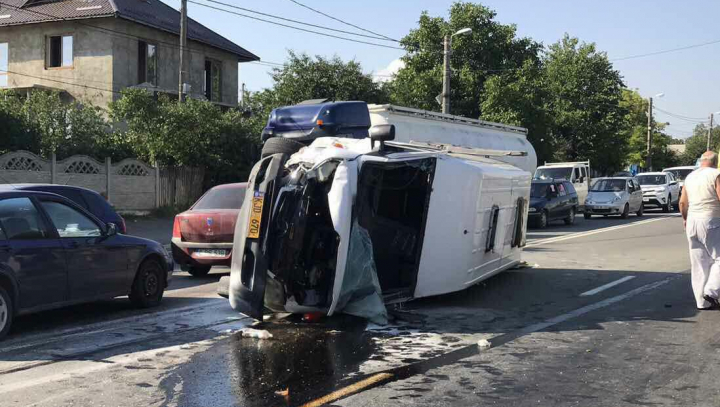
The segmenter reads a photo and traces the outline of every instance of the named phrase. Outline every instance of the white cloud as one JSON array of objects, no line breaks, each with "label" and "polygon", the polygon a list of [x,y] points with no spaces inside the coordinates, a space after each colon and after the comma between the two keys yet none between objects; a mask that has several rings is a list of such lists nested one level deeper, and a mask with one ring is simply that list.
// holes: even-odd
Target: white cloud
[{"label": "white cloud", "polygon": [[385,82],[391,80],[394,75],[401,69],[405,67],[405,63],[399,58],[394,60],[385,68],[378,71],[373,74],[373,77],[376,82]]}]

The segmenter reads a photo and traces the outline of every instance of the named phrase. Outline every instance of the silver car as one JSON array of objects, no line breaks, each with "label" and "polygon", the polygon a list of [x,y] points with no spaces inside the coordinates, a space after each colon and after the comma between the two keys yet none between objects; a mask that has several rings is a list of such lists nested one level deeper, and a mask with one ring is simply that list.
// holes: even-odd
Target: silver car
[{"label": "silver car", "polygon": [[643,216],[643,195],[642,190],[638,181],[635,177],[613,177],[597,179],[593,184],[586,199],[584,216],[587,220],[593,215],[620,215],[621,218],[626,218],[632,211],[638,216]]}]

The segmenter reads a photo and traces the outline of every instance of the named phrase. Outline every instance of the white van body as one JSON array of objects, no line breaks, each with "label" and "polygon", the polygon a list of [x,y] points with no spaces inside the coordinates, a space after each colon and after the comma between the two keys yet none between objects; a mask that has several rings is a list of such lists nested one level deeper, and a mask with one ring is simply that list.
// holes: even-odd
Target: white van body
[{"label": "white van body", "polygon": [[535,170],[534,179],[566,179],[572,183],[577,193],[579,202],[583,205],[587,197],[590,186],[591,179],[590,174],[590,161],[583,161],[581,162],[568,162],[546,163]]},{"label": "white van body", "polygon": [[[507,157],[501,153],[492,155],[486,150],[459,149],[449,146],[388,142],[384,149],[373,148],[370,139],[320,137],[282,163],[282,154],[268,156],[256,164],[250,176],[245,203],[262,198],[254,224],[252,215],[256,205],[243,205],[236,224],[233,252],[247,254],[233,256],[229,292],[230,303],[234,309],[260,320],[263,306],[277,312],[320,312],[328,314],[343,312],[381,322],[388,317],[383,304],[459,291],[519,264],[525,242],[530,188],[532,173],[489,156]],[[322,246],[329,258],[305,255]],[[304,260],[300,263],[286,253],[294,248]],[[303,201],[314,207],[300,211],[293,209]],[[263,247],[290,248],[274,254]],[[309,276],[308,283],[295,284],[295,278]],[[331,230],[338,238],[323,238]],[[264,188],[282,179],[282,184]],[[260,232],[251,237],[251,230]]]},{"label": "white van body", "polygon": [[413,142],[439,143],[469,148],[508,151],[522,151],[528,153],[523,156],[516,156],[494,157],[498,160],[511,164],[532,174],[537,166],[537,157],[534,149],[527,139],[527,129],[519,127],[417,109],[387,104],[383,105],[377,105],[369,104],[368,108],[372,126],[390,124],[395,126],[395,141],[408,143]]}]

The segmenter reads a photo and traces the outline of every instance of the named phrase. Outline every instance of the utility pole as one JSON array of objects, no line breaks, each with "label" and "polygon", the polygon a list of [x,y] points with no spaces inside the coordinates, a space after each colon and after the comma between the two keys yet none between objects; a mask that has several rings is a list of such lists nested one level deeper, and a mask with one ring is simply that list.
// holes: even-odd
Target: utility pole
[{"label": "utility pole", "polygon": [[710,118],[710,122],[708,130],[707,141],[707,146],[706,151],[710,151],[711,135],[713,124],[714,117],[714,113],[711,113]]},{"label": "utility pole", "polygon": [[451,39],[450,35],[445,35],[444,40],[444,54],[443,77],[442,102],[442,113],[446,114],[450,114],[450,77],[451,73],[450,66]]},{"label": "utility pole", "polygon": [[187,39],[187,0],[181,0],[180,34],[180,44],[179,67],[179,79],[178,88],[179,98],[179,102],[182,102],[184,99],[183,89],[185,69],[185,51]]},{"label": "utility pole", "polygon": [[647,134],[647,140],[646,163],[646,171],[652,171],[652,158],[651,154],[652,140],[652,119],[653,99],[651,96],[649,99],[648,117]]}]

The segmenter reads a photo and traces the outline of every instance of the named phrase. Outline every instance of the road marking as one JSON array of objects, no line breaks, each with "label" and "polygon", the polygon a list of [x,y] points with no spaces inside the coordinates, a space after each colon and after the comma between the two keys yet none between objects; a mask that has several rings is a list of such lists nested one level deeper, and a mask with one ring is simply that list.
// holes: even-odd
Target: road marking
[{"label": "road marking", "polygon": [[347,386],[325,396],[306,403],[302,407],[313,407],[336,401],[342,398],[392,382],[406,379],[419,374],[424,374],[430,370],[456,363],[461,360],[498,347],[522,337],[581,316],[585,314],[614,304],[624,300],[658,288],[681,276],[676,275],[634,289],[622,294],[591,304],[582,307],[539,323],[533,324],[521,329],[494,337],[489,339],[492,347],[480,349],[475,341],[469,345],[433,358],[381,372]]},{"label": "road marking", "polygon": [[525,247],[533,247],[556,242],[583,237],[605,232],[617,230],[650,223],[670,218],[675,216],[663,216],[656,218],[650,219],[631,223],[594,230],[586,232],[580,232],[560,237],[544,239],[543,240],[527,243]]},{"label": "road marking", "polygon": [[598,287],[594,289],[581,293],[580,296],[591,296],[613,287],[627,281],[634,279],[637,276],[627,276],[622,278],[604,285]]}]

